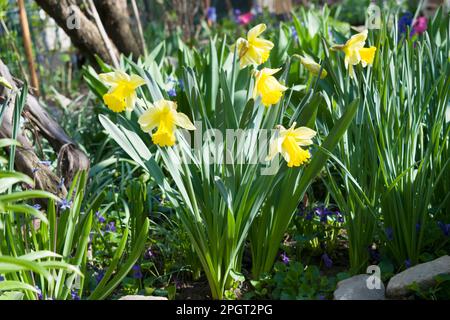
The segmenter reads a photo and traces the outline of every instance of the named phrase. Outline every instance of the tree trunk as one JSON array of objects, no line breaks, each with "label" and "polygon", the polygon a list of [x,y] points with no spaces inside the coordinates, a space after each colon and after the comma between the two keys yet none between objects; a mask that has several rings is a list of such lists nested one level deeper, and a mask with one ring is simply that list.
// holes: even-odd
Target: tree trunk
[{"label": "tree trunk", "polygon": [[24,0],[18,0],[19,12],[20,22],[22,31],[24,47],[29,69],[31,81],[31,85],[32,85],[37,95],[39,95],[39,83],[34,61],[34,58],[32,48],[32,43],[29,26]]},{"label": "tree trunk", "polygon": [[[46,190],[60,196],[65,196],[66,192],[66,186],[70,185],[76,172],[83,170],[89,170],[90,164],[88,157],[83,151],[79,149],[75,142],[68,137],[56,121],[52,119],[34,96],[28,93],[25,107],[22,116],[28,120],[36,129],[37,133],[41,135],[48,140],[54,151],[58,153],[58,163],[57,170],[60,177],[55,174],[47,167],[41,163],[39,158],[36,154],[31,143],[26,135],[20,132],[17,138],[21,145],[16,150],[15,165],[17,170],[35,178],[36,188]],[[10,102],[6,107],[3,119],[0,128],[0,138],[11,138],[12,134],[12,122],[14,106],[14,98]],[[14,80],[5,64],[0,59],[0,76],[4,77],[13,87],[12,93],[18,90],[18,83]],[[8,94],[7,89],[0,86],[0,101],[5,101]],[[65,186],[61,185],[62,177],[64,180]]]},{"label": "tree trunk", "polygon": [[[108,50],[107,46],[103,40],[99,31],[95,23],[90,20],[80,8],[72,3],[68,0],[35,0],[47,14],[52,17],[61,28],[68,34],[72,41],[72,43],[94,61],[94,56],[97,55],[104,61],[109,64],[112,64],[111,54]],[[114,45],[113,54],[118,55],[118,50]]]},{"label": "tree trunk", "polygon": [[132,54],[135,58],[139,57],[143,53],[135,36],[131,28],[131,22],[126,0],[93,0],[96,6],[105,28],[109,36],[120,51],[126,55]]}]

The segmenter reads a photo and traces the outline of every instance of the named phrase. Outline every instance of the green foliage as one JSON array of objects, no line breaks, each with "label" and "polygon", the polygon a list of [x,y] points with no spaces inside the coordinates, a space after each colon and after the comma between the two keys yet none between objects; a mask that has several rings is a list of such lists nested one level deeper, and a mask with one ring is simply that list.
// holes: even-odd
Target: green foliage
[{"label": "green foliage", "polygon": [[[436,41],[450,31],[448,14],[439,11],[430,27],[430,32],[418,37],[408,38],[398,34],[397,28],[388,29],[386,13],[382,30],[373,33],[369,41],[378,48],[373,68],[366,73],[359,73],[357,81],[348,81],[344,68],[330,59],[326,64],[338,96],[327,92],[327,106],[322,119],[333,118],[345,111],[338,106],[343,105],[363,96],[355,121],[339,144],[334,158],[337,172],[329,168],[328,188],[342,211],[348,213],[348,230],[351,268],[355,272],[363,271],[368,259],[367,247],[378,237],[388,248],[390,255],[398,267],[404,266],[406,260],[416,265],[424,247],[424,231],[431,216],[431,206],[439,210],[449,193],[441,187],[441,180],[446,173],[448,160],[445,156],[448,143],[448,121],[444,117],[448,109],[449,91],[449,63],[447,56],[450,44]],[[439,30],[436,23],[447,27]],[[323,120],[322,125],[326,127],[327,123]]]},{"label": "green foliage", "polygon": [[450,297],[450,275],[443,275],[439,275],[434,278],[435,284],[430,288],[426,290],[422,288],[415,282],[408,287],[418,299],[429,300],[448,300]]},{"label": "green foliage", "polygon": [[273,276],[263,276],[262,280],[256,281],[250,281],[255,290],[246,295],[246,298],[263,298],[287,300],[318,300],[331,299],[334,290],[336,286],[337,281],[335,277],[329,277],[321,275],[319,270],[315,265],[305,266],[299,262],[288,263],[287,265],[277,261],[274,267],[274,272]]}]

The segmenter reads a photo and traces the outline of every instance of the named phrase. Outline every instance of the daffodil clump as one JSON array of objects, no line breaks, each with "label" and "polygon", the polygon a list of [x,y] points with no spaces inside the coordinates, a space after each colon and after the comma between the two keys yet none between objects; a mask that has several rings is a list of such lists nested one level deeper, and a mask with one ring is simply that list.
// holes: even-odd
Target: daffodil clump
[{"label": "daffodil clump", "polygon": [[[177,112],[177,106],[175,102],[162,99],[155,102],[140,116],[138,122],[144,132],[151,134],[153,143],[162,147],[170,147],[175,145],[176,141],[175,130],[179,127],[189,130],[196,130],[190,119],[185,114]],[[145,83],[144,79],[135,74],[129,75],[122,71],[118,70],[113,72],[99,75],[100,79],[111,88],[103,97],[104,103],[114,112],[132,111],[137,100],[136,89]],[[300,166],[306,163],[310,157],[309,151],[301,148],[312,144],[311,140],[316,134],[314,130],[305,127],[285,129],[280,125],[278,138],[273,141],[270,150],[269,160],[273,159],[277,153],[281,153],[290,167]],[[240,67],[244,68],[250,65],[257,67],[267,61],[274,44],[269,41],[258,37],[267,29],[263,23],[248,31],[247,39],[239,38],[236,44],[240,60]],[[282,69],[263,68],[254,70],[255,83],[252,96],[255,100],[260,95],[262,104],[267,107],[278,104],[287,88],[273,76]],[[303,58],[309,71],[319,74],[320,66],[311,59]],[[322,70],[321,77],[326,76],[326,71]]]},{"label": "daffodil clump", "polygon": [[[271,41],[266,40],[258,37],[266,30],[266,24],[259,24],[250,30],[247,35],[247,39],[239,38],[236,43],[237,50],[240,61],[240,67],[244,68],[251,65],[257,67],[267,61],[270,55],[270,52],[274,45]],[[283,92],[287,90],[286,86],[281,85],[273,75],[281,69],[270,69],[266,68],[255,72],[256,81],[253,96],[254,100],[260,95],[263,104],[267,107],[278,103],[283,95]]]},{"label": "daffodil clump", "polygon": [[[147,110],[141,115],[138,121],[141,127],[144,132],[152,133],[153,129],[157,128],[156,132],[152,134],[152,141],[156,144],[162,147],[174,145],[176,141],[175,132],[177,126],[190,130],[195,130],[195,127],[186,115],[176,111],[177,107],[176,103],[162,99],[156,102]],[[137,97],[136,93],[136,89],[145,83],[144,79],[135,74],[129,75],[119,70],[113,72],[99,75],[100,79],[106,84],[110,86],[108,93],[104,94],[103,98],[104,102],[108,108],[115,112],[132,111],[135,105]]]},{"label": "daffodil clump", "polygon": [[[316,135],[315,131],[306,127],[302,127],[295,129],[295,122],[292,127],[286,130],[282,125],[279,126],[278,137],[271,142],[269,156],[265,159],[268,161],[272,160],[278,153],[282,154],[289,167],[298,167],[304,164],[310,159],[310,155],[309,151],[301,148],[313,144],[311,139]],[[264,63],[269,58],[273,43],[264,39],[258,38],[266,29],[266,24],[260,24],[251,29],[248,33],[247,39],[239,38],[236,44],[240,60],[241,69],[253,64],[256,67]],[[279,103],[284,93],[288,88],[280,83],[273,75],[282,69],[263,68],[254,72],[255,82],[253,93],[254,100],[260,95],[262,104],[266,107]],[[309,71],[318,75],[321,67],[310,58],[303,58],[302,62]],[[321,78],[323,78],[328,74],[322,69]]]},{"label": "daffodil clump", "polygon": [[335,51],[340,51],[344,52],[345,56],[345,65],[346,69],[348,69],[350,77],[353,79],[355,75],[354,70],[354,66],[360,63],[364,67],[372,65],[375,57],[376,47],[372,46],[368,48],[364,47],[368,35],[368,31],[364,30],[363,32],[354,35],[343,45],[334,45],[331,49]]}]

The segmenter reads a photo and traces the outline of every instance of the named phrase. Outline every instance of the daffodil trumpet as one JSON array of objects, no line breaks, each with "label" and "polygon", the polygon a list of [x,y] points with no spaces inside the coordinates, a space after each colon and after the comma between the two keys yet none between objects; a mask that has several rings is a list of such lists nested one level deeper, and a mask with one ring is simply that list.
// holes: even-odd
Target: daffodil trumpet
[{"label": "daffodil trumpet", "polygon": [[255,83],[253,93],[253,98],[256,99],[259,95],[261,98],[262,104],[267,107],[278,103],[283,96],[283,92],[287,90],[288,88],[281,84],[273,75],[282,69],[277,69],[263,68],[263,69],[254,73],[255,77]]},{"label": "daffodil trumpet", "polygon": [[303,127],[295,128],[296,124],[295,121],[289,129],[285,129],[281,124],[277,128],[277,133],[270,143],[268,156],[266,157],[266,161],[270,161],[279,153],[281,154],[287,163],[287,167],[298,167],[308,162],[311,157],[310,151],[302,148],[313,144],[312,139],[317,135],[315,131],[307,127]]}]

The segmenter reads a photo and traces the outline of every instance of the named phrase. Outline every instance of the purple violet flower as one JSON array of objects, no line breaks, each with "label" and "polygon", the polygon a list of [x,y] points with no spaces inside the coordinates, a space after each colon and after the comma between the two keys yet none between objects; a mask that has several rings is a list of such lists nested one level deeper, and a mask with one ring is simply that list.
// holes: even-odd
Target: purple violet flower
[{"label": "purple violet flower", "polygon": [[408,258],[406,261],[405,259],[405,268],[407,269],[411,267],[411,262]]},{"label": "purple violet flower", "polygon": [[405,34],[408,30],[408,27],[411,27],[413,19],[413,17],[412,13],[408,12],[407,12],[402,16],[401,16],[398,22],[398,27],[399,31],[401,34]]},{"label": "purple violet flower", "polygon": [[288,263],[289,265],[290,259],[284,251],[281,255],[281,259],[283,263],[287,265]]},{"label": "purple violet flower", "polygon": [[293,37],[296,42],[298,41],[298,34],[296,29],[295,26],[291,26],[291,32]]},{"label": "purple violet flower", "polygon": [[104,272],[103,270],[99,270],[95,276],[95,277],[97,284],[99,284],[103,278],[105,273]]},{"label": "purple violet flower", "polygon": [[322,255],[322,259],[326,267],[327,268],[331,268],[333,266],[333,262],[329,256],[328,257],[327,253],[325,253]]},{"label": "purple violet flower", "polygon": [[170,98],[171,97],[176,97],[177,93],[176,94],[176,89],[174,88],[172,88],[167,91],[167,92]]},{"label": "purple violet flower", "polygon": [[101,215],[99,211],[98,210],[95,214],[97,218],[98,222],[98,223],[102,224],[106,222],[106,219]]},{"label": "purple violet flower", "polygon": [[216,8],[214,7],[209,7],[207,11],[207,18],[210,22],[215,23],[217,20],[217,15]]},{"label": "purple violet flower", "polygon": [[420,222],[419,224],[418,222],[416,225],[416,231],[417,233],[420,232],[421,226]]},{"label": "purple violet flower", "polygon": [[71,294],[72,300],[80,300],[80,298],[78,294],[75,290],[71,290]]},{"label": "purple violet flower", "polygon": [[136,264],[132,268],[133,274],[133,278],[138,279],[142,279],[143,277],[142,271],[140,266]]},{"label": "purple violet flower", "polygon": [[112,222],[110,222],[105,226],[105,230],[108,232],[116,232],[116,228],[115,223],[113,220]]},{"label": "purple violet flower", "polygon": [[37,286],[35,286],[35,287],[37,291],[38,300],[43,300],[43,297],[41,289]]}]

